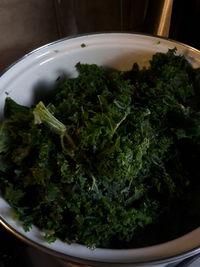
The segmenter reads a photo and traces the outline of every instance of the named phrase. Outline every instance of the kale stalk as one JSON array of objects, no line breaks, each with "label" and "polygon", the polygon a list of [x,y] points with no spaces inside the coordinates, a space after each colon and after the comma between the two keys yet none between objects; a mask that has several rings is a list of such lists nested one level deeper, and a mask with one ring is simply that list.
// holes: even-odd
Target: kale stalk
[{"label": "kale stalk", "polygon": [[[47,108],[41,100],[36,106],[33,111],[34,117],[34,122],[35,124],[39,124],[43,123],[47,125],[50,129],[51,130],[59,135],[60,135],[61,145],[63,152],[68,153],[73,159],[74,155],[74,154],[77,149],[77,148],[72,138],[67,132],[67,127],[61,122],[49,111],[48,106]],[[65,137],[67,139],[68,143],[71,147],[71,149],[69,152],[67,149],[64,141]]]}]

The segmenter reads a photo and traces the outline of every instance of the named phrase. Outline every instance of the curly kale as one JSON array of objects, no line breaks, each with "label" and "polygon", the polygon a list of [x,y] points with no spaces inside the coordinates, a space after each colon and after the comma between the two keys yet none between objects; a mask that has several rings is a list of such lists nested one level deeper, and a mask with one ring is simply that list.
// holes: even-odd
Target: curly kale
[{"label": "curly kale", "polygon": [[[121,247],[136,243],[138,237],[148,226],[157,223],[164,213],[170,214],[170,210],[176,202],[187,191],[189,186],[198,178],[198,158],[200,154],[200,115],[199,102],[200,70],[192,67],[183,56],[177,55],[175,50],[170,50],[165,54],[160,52],[154,55],[148,68],[139,69],[137,62],[129,72],[108,72],[100,66],[77,63],[76,67],[79,73],[78,77],[68,79],[56,89],[50,103],[46,105],[42,102],[31,108],[21,106],[8,97],[5,104],[4,117],[0,131],[0,181],[1,195],[16,209],[16,217],[23,221],[26,231],[34,224],[46,233],[45,239],[50,242],[58,238],[70,243],[75,242],[91,247]],[[189,147],[196,147],[195,152],[191,156],[188,152]]]}]

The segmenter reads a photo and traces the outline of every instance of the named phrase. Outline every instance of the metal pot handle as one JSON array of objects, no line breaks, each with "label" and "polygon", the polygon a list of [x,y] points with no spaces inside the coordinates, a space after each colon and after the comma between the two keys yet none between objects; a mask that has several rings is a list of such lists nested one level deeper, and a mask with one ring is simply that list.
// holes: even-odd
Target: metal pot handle
[{"label": "metal pot handle", "polygon": [[155,28],[155,33],[156,35],[164,37],[168,37],[169,35],[170,26],[173,3],[173,0],[164,0],[160,12],[160,16],[158,20],[157,24]]}]

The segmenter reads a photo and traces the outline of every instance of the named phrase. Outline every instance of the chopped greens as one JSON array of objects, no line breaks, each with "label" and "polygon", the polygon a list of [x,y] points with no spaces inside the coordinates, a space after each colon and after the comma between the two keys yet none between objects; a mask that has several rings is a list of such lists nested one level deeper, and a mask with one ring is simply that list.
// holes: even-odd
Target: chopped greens
[{"label": "chopped greens", "polygon": [[0,130],[0,185],[1,195],[16,209],[16,217],[22,221],[26,230],[34,224],[46,233],[45,239],[51,243],[57,237],[69,243],[76,242],[91,247],[103,247],[107,248],[132,246],[147,228],[157,223],[164,214],[170,217],[170,211],[189,189],[199,179],[200,133],[200,69],[193,69],[184,57],[176,54],[176,48],[164,53],[158,53],[153,56],[149,67],[139,69],[137,62],[129,72],[108,71],[99,66],[79,63],[75,66],[79,73],[78,77],[68,79],[55,90],[49,104],[41,102],[30,108],[19,105],[8,97],[5,104],[4,117]]}]

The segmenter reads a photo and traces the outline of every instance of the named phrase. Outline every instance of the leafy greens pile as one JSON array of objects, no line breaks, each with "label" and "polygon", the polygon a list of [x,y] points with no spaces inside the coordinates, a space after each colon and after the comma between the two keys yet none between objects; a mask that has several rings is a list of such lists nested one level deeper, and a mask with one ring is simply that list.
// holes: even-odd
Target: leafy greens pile
[{"label": "leafy greens pile", "polygon": [[22,220],[26,230],[33,224],[37,226],[45,232],[47,241],[53,241],[57,237],[67,242],[76,242],[91,247],[114,247],[120,243],[122,247],[131,242],[148,226],[156,222],[163,213],[169,211],[172,206],[184,193],[196,177],[198,180],[198,159],[200,152],[200,69],[193,69],[184,57],[177,54],[175,48],[165,53],[158,53],[153,56],[149,67],[140,69],[136,63],[129,72],[107,71],[100,66],[77,63],[76,67],[79,73],[78,77],[68,79],[57,88],[52,95],[50,103],[39,102],[36,106],[30,108],[22,106],[7,97],[4,110],[4,119],[1,125],[0,136],[0,185],[1,195],[16,209],[16,218]]}]

